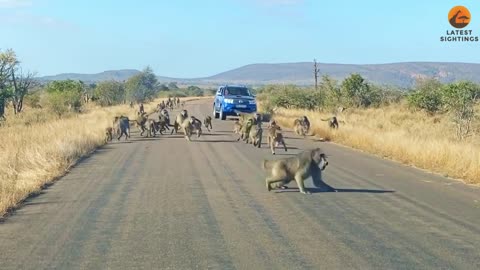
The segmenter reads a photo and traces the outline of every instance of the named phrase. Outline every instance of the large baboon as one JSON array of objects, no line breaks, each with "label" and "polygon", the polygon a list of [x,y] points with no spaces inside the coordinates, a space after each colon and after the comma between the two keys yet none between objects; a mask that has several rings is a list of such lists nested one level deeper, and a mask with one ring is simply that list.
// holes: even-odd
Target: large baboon
[{"label": "large baboon", "polygon": [[184,120],[181,126],[184,133],[185,137],[188,141],[191,141],[191,135],[195,132],[197,133],[197,137],[200,137],[201,133],[202,133],[201,128],[202,123],[201,122],[200,120],[193,116],[192,116],[189,118],[184,119]]},{"label": "large baboon", "polygon": [[172,135],[175,130],[175,134],[177,134],[179,129],[184,122],[188,117],[188,113],[187,110],[182,110],[176,117],[176,118],[173,124],[173,128],[171,132]]},{"label": "large baboon", "polygon": [[137,113],[137,117],[135,120],[135,125],[136,125],[140,132],[140,136],[143,136],[143,134],[146,130],[146,126],[145,126],[148,119],[147,115],[144,111],[143,113],[139,112]]},{"label": "large baboon", "polygon": [[250,131],[253,125],[253,119],[249,119],[245,122],[247,123],[241,124],[240,137],[236,140],[239,141],[240,141],[241,138],[243,141],[247,141],[248,144],[248,140],[250,132]]},{"label": "large baboon", "polygon": [[156,133],[156,124],[154,120],[152,119],[148,119],[145,124],[145,129],[147,132],[147,138],[150,137],[155,137]]},{"label": "large baboon", "polygon": [[272,188],[276,188],[284,186],[293,180],[295,180],[301,193],[306,194],[310,194],[310,192],[305,190],[304,184],[304,180],[311,176],[319,169],[323,172],[328,164],[325,153],[319,148],[316,149],[304,151],[293,157],[277,160],[263,160],[262,165],[263,169],[267,171],[267,176],[265,180],[266,186],[269,192]]},{"label": "large baboon", "polygon": [[118,136],[117,140],[121,140],[119,139],[124,135],[125,135],[125,139],[126,141],[129,137],[130,139],[130,127],[129,118],[122,115],[119,117],[115,117],[114,124],[113,128],[116,133]]},{"label": "large baboon", "polygon": [[307,117],[308,116],[302,116],[302,117],[295,119],[293,124],[294,128],[294,131],[297,135],[306,136],[310,129],[310,122]]}]

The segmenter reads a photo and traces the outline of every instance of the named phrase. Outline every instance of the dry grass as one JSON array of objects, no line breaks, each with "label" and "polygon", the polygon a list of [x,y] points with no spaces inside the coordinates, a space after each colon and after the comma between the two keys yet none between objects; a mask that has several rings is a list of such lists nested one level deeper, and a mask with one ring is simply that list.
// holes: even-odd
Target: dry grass
[{"label": "dry grass", "polygon": [[341,121],[339,130],[333,130],[329,128],[327,123],[321,120],[332,116],[331,114],[300,110],[291,110],[281,109],[276,112],[274,118],[281,125],[291,128],[295,118],[305,114],[311,121],[313,134],[328,141],[332,141],[397,161],[451,177],[462,179],[469,183],[480,184],[480,142],[477,129],[476,135],[465,141],[459,141],[455,139],[455,128],[447,116],[438,116],[432,117],[420,112],[414,113],[407,110],[404,105],[398,105],[377,109],[350,109],[336,117]]},{"label": "dry grass", "polygon": [[[103,108],[92,106],[87,107],[87,112],[66,118],[59,119],[43,110],[28,109],[18,116],[8,115],[6,123],[0,129],[0,217],[5,214],[7,210],[15,206],[31,194],[39,191],[46,184],[51,182],[56,178],[63,175],[69,167],[75,163],[79,158],[91,152],[96,148],[104,144],[105,128],[112,125],[113,117],[121,114],[126,115],[133,119],[138,108],[132,109],[126,105]],[[154,102],[145,105],[145,111],[152,111],[158,102]],[[182,100],[190,100],[198,98],[182,98]]]}]

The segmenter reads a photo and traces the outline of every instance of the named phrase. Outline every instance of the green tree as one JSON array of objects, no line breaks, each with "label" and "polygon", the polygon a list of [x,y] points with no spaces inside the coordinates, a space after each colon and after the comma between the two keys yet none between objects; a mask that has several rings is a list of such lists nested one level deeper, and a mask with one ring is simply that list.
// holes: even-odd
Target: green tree
[{"label": "green tree", "polygon": [[81,108],[82,104],[83,85],[79,81],[67,80],[62,81],[54,81],[48,84],[45,89],[46,93],[46,104],[48,108],[49,108],[60,117],[67,112],[79,112]]},{"label": "green tree", "polygon": [[432,114],[439,112],[443,108],[442,89],[442,84],[438,80],[432,79],[419,79],[416,83],[415,90],[408,94],[407,99],[408,103],[412,108],[417,109],[424,110],[429,113]]},{"label": "green tree", "polygon": [[151,68],[147,67],[140,73],[130,78],[125,84],[126,96],[129,101],[142,102],[146,101],[151,100],[157,96],[159,92],[158,82],[156,77]]},{"label": "green tree", "polygon": [[343,95],[351,105],[358,107],[368,107],[372,105],[379,105],[380,97],[377,89],[371,87],[360,74],[352,74],[343,81],[341,88]]},{"label": "green tree", "polygon": [[171,90],[176,90],[180,88],[178,87],[176,82],[171,82],[168,84],[168,88]]},{"label": "green tree", "polygon": [[103,82],[100,82],[96,87],[94,91],[94,95],[97,103],[103,106],[110,106],[120,104],[125,100],[125,88],[123,84],[119,82],[113,81],[107,81]]},{"label": "green tree", "polygon": [[203,96],[204,92],[203,91],[200,87],[196,86],[188,86],[186,90],[187,96]]},{"label": "green tree", "polygon": [[445,85],[442,90],[442,99],[448,112],[452,115],[453,121],[456,125],[456,134],[458,139],[464,139],[471,134],[471,124],[475,117],[474,105],[479,97],[480,87],[473,83],[464,81]]}]

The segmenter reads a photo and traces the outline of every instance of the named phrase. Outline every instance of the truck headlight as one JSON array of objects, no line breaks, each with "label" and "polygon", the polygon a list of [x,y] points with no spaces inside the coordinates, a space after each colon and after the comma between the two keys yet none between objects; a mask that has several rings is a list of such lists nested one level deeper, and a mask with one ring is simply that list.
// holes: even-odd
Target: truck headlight
[{"label": "truck headlight", "polygon": [[233,104],[234,103],[233,99],[224,99],[224,102],[228,104]]}]

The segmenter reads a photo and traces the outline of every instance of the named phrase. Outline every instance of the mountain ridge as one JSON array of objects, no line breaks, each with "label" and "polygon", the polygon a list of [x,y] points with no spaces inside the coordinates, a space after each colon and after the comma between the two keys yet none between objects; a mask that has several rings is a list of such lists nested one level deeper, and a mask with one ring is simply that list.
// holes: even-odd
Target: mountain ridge
[{"label": "mountain ridge", "polygon": [[[469,80],[480,83],[480,64],[459,62],[420,62],[399,62],[376,64],[353,64],[319,63],[320,76],[328,75],[340,81],[352,73],[358,73],[372,83],[402,87],[411,87],[415,82],[417,78],[436,78],[443,82],[451,82],[461,80]],[[313,62],[294,62],[292,63],[263,63],[251,64],[219,73],[209,77],[193,78],[178,78],[158,76],[159,81],[163,83],[174,82],[188,84],[212,84],[235,83],[254,85],[259,85],[275,83],[283,83],[303,85],[313,85]],[[111,70],[93,74],[66,73],[50,76],[39,77],[39,80],[46,81],[68,79],[82,80],[88,82],[96,82],[104,80],[112,80],[123,81],[139,73],[139,70],[131,69],[124,69],[120,70]]]}]

